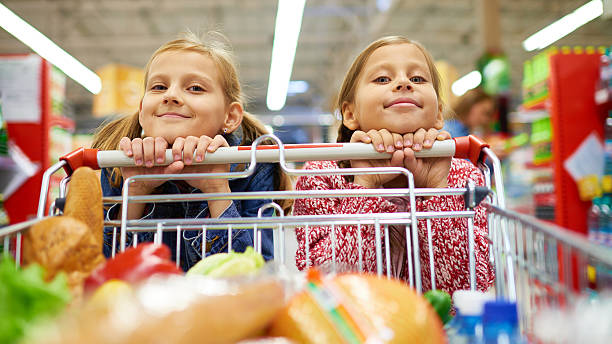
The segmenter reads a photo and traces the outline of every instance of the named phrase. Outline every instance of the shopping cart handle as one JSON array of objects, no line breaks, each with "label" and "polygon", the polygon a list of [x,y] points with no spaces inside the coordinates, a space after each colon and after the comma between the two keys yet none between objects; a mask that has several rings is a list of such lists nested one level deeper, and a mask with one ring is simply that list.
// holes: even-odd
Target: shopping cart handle
[{"label": "shopping cart handle", "polygon": [[483,149],[491,146],[477,137],[473,135],[468,135],[470,136],[457,137],[453,139],[455,143],[455,153],[453,157],[463,159],[468,159],[475,165],[477,165],[481,158],[482,152]]},{"label": "shopping cart handle", "polygon": [[[377,152],[371,144],[359,143],[316,143],[314,144],[284,144],[285,160],[290,161],[339,160],[366,159],[389,159],[392,154]],[[100,151],[96,149],[80,148],[60,158],[60,160],[67,162],[64,168],[69,176],[77,167],[86,166],[96,169],[112,167],[126,167],[135,166],[132,158],[128,157],[121,151]],[[454,156],[458,158],[467,158],[476,164],[483,147],[489,146],[474,136],[453,138],[452,140],[436,141],[431,149],[425,149],[415,153],[419,158]],[[232,147],[219,147],[215,153],[207,153],[204,161],[196,164],[247,163],[251,160],[251,146],[234,146]],[[256,161],[262,163],[279,162],[278,145],[261,145],[256,147]],[[174,161],[171,149],[166,149],[165,162],[158,165],[168,165]]]},{"label": "shopping cart handle", "polygon": [[63,168],[68,176],[72,175],[73,172],[78,168],[84,166],[89,167],[95,170],[100,169],[97,157],[98,149],[88,149],[81,147],[59,158],[60,161],[66,162]]}]

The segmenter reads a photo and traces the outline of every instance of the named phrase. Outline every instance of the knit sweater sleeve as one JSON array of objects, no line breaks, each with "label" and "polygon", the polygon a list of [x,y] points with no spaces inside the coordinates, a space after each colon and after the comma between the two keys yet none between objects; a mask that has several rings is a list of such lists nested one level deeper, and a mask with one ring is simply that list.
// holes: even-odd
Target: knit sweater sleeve
[{"label": "knit sweater sleeve", "polygon": [[[306,266],[306,247],[308,246],[308,257],[309,264],[319,265],[331,259],[335,252],[337,262],[352,264],[356,261],[358,242],[357,226],[334,226],[334,250],[332,250],[332,226],[326,225],[319,226],[299,227],[296,230],[298,245],[296,256],[297,267],[301,269]],[[392,203],[385,200],[381,197],[331,197],[327,198],[301,198],[294,201],[294,215],[362,214],[367,213],[384,213],[393,212],[397,209]],[[346,181],[341,175],[309,175],[300,177],[296,184],[296,190],[333,190],[364,189],[363,186]],[[338,165],[334,162],[328,161],[316,161],[306,163],[304,169],[309,170],[320,170],[337,169]],[[374,262],[372,245],[366,245],[371,239],[367,236],[371,233],[364,233],[364,260]],[[308,234],[308,245],[306,243],[306,230]]]},{"label": "knit sweater sleeve", "polygon": [[[448,217],[430,220],[431,224],[432,242],[436,282],[436,287],[452,294],[455,290],[466,289],[470,288],[469,265],[468,232],[468,222],[467,218]],[[474,227],[475,254],[477,289],[482,290],[487,290],[494,280],[494,272],[489,263],[489,250],[487,220],[484,207],[480,205],[475,208]],[[468,180],[474,181],[476,185],[484,186],[484,177],[480,170],[466,160],[453,159],[449,173],[448,184],[450,188],[461,188],[466,186]],[[465,210],[463,196],[436,196],[426,200],[417,200],[417,211],[429,211],[436,212]],[[420,220],[418,225],[420,256],[424,289],[431,289],[427,229],[427,220]]]}]

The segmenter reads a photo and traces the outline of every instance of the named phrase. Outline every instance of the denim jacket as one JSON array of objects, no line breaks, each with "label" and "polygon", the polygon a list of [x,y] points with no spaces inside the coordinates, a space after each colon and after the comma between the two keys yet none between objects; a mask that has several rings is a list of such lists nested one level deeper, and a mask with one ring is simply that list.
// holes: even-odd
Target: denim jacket
[{"label": "denim jacket", "polygon": [[[146,204],[143,219],[210,218],[207,201]],[[259,191],[274,191],[276,164],[266,163],[259,163],[251,176],[244,178],[229,179],[229,186],[232,192]],[[201,259],[202,231],[183,231],[181,243],[181,268],[187,270]],[[249,199],[245,200],[233,200],[230,206],[222,213],[221,218],[242,217],[256,217],[260,206],[273,201],[270,199]],[[206,255],[228,251],[228,235],[227,230],[208,230],[206,236]],[[249,246],[253,246],[254,238],[253,230],[246,229],[232,231],[232,250],[242,252]],[[119,196],[122,192],[122,186],[118,188],[112,187],[108,179],[111,169],[103,169],[101,175],[101,183],[104,196]],[[266,260],[273,259],[273,233],[269,230],[262,230],[262,254]],[[164,194],[176,194],[185,193],[185,187],[174,181],[168,181],[158,187],[155,193]],[[105,228],[104,243],[104,254],[109,257],[112,249],[112,228]],[[171,232],[163,234],[163,242],[171,248],[174,260],[176,256],[176,236]],[[241,128],[225,137],[230,146],[239,145],[242,139],[242,132]],[[107,220],[116,219],[121,205],[117,204],[104,211]],[[153,233],[139,233],[138,242],[153,240]],[[184,183],[192,194],[202,192]],[[264,216],[270,216],[274,213],[271,208],[264,211]],[[231,164],[230,171],[235,172],[237,164]],[[128,233],[127,245],[131,244],[132,236]]]}]

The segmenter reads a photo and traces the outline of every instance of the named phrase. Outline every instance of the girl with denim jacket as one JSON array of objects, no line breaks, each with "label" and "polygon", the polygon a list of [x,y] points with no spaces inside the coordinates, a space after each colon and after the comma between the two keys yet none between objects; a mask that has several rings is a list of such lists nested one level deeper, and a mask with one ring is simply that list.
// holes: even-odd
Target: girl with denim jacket
[{"label": "girl with denim jacket", "polygon": [[[203,173],[225,173],[237,170],[237,166],[228,164],[193,165],[204,160],[206,153],[213,153],[220,147],[250,144],[266,131],[260,122],[243,110],[243,96],[232,55],[220,42],[204,43],[193,34],[187,33],[181,37],[162,45],[151,57],[145,68],[145,90],[137,113],[108,123],[97,132],[92,147],[104,150],[120,149],[129,157],[133,158],[136,166],[102,170],[101,178],[104,196],[121,195],[123,180],[134,175],[154,174]],[[289,186],[288,177],[282,173],[277,164],[257,164],[254,174],[249,177],[232,180],[224,179],[205,179],[178,181],[155,181],[137,182],[130,186],[130,195],[195,193],[221,193],[283,189]],[[240,217],[257,216],[258,208],[273,200],[259,199],[255,200],[224,200],[146,204],[130,204],[127,219],[143,219]],[[209,255],[227,250],[227,231],[208,231],[204,241],[201,231],[183,231],[181,241],[181,267],[188,269],[201,259],[201,245],[205,244]],[[254,243],[253,230],[238,230],[232,234],[232,250],[243,251]],[[263,230],[262,235],[262,253],[266,259],[273,259],[272,231]],[[107,219],[119,219],[122,211],[118,205],[106,210]],[[167,166],[154,166],[164,161],[166,148],[172,148],[174,162]],[[104,253],[109,256],[112,246],[112,232],[106,229]],[[164,235],[164,242],[176,250],[176,235]],[[138,241],[151,241],[153,236],[150,232],[138,235]],[[271,216],[271,210],[264,215]]]}]

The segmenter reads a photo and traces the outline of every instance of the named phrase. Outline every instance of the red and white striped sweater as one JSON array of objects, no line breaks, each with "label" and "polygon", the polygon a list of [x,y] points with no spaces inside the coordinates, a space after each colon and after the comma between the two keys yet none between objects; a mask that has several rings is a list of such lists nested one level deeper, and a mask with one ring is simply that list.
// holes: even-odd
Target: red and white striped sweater
[{"label": "red and white striped sweater", "polygon": [[[466,218],[444,218],[432,220],[432,237],[436,283],[436,287],[452,294],[456,290],[469,289],[468,227]],[[381,197],[339,197],[337,198],[309,198],[296,200],[294,207],[294,215],[354,214],[373,213],[390,213],[398,210],[397,205]],[[478,205],[474,222],[476,270],[478,290],[487,290],[494,280],[494,272],[489,263],[489,247],[487,239],[487,223],[485,209]],[[331,226],[312,226],[308,228],[309,241],[309,265],[320,265],[332,259],[331,238]],[[357,225],[335,226],[336,261],[353,265],[358,263]],[[363,186],[349,182],[339,175],[301,176],[296,183],[296,190],[364,189]],[[480,170],[466,160],[452,159],[447,185],[451,188],[465,187],[469,178],[478,185],[484,185],[484,178]],[[451,211],[464,209],[463,196],[436,196],[428,199],[417,198],[417,211]],[[421,219],[418,224],[421,270],[424,291],[431,288],[426,221]],[[375,236],[373,226],[361,226],[363,251],[363,266],[366,271],[376,272]],[[296,228],[298,246],[296,262],[299,269],[306,267],[305,254],[305,228]],[[337,169],[339,165],[331,161],[315,161],[306,163],[305,169]],[[398,276],[406,280],[408,276]]]}]

